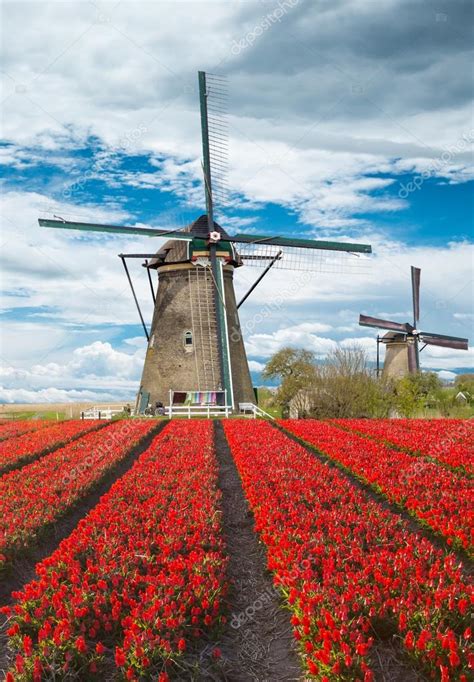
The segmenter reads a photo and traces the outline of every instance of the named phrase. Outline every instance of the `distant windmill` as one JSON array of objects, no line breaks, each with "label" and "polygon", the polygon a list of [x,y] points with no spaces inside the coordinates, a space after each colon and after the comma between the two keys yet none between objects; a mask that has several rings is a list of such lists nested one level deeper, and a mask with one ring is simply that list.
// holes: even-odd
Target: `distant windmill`
[{"label": "distant windmill", "polygon": [[[421,269],[411,266],[412,295],[413,309],[413,324],[390,321],[380,319],[361,314],[359,320],[359,325],[378,329],[391,330],[382,337],[377,336],[377,375],[379,371],[379,343],[385,343],[386,349],[383,374],[387,376],[399,377],[409,373],[415,373],[420,370],[419,353],[426,345],[430,345],[461,350],[468,350],[468,339],[429,332],[424,332],[417,329],[417,324],[420,318],[420,287]],[[420,340],[424,345],[420,350],[419,346]]]},{"label": "distant windmill", "polygon": [[[254,403],[254,394],[239,322],[238,308],[272,267],[295,270],[341,272],[341,265],[346,273],[355,269],[363,254],[371,253],[370,245],[248,234],[229,235],[214,219],[214,202],[221,200],[224,191],[223,172],[226,163],[225,84],[222,78],[199,72],[199,86],[205,198],[207,212],[187,227],[176,230],[85,223],[66,220],[39,219],[39,225],[46,227],[170,238],[156,253],[120,254],[148,342],[148,346],[137,403],[137,411],[142,412],[149,403],[188,402],[195,404],[227,404],[237,410],[239,403]],[[144,259],[154,304],[154,314],[149,333],[143,317],[126,262],[128,258]],[[233,282],[234,269],[246,264],[266,267],[238,305],[235,296]],[[159,285],[156,295],[150,270],[157,270]]]}]

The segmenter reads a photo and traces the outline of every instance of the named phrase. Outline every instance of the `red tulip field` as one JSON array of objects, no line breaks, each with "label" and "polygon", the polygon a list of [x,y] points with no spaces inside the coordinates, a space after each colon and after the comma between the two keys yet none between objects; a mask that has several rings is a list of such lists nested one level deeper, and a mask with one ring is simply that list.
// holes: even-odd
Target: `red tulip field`
[{"label": "red tulip field", "polygon": [[474,432],[471,423],[458,420],[282,420],[277,423],[254,419],[180,420],[127,419],[112,422],[72,421],[28,429],[28,423],[0,425],[0,563],[0,675],[9,682],[53,680],[200,680],[401,681],[433,680],[466,682],[474,677],[472,638],[473,495],[472,462]]},{"label": "red tulip field", "polygon": [[47,427],[52,423],[47,421],[38,421],[17,420],[10,422],[0,422],[0,441],[27,433],[33,431],[39,430]]},{"label": "red tulip field", "polygon": [[18,437],[11,437],[0,443],[0,473],[32,460],[41,455],[61,445],[65,445],[73,439],[104,425],[97,421],[84,422],[80,421],[71,421],[42,429],[37,429],[24,433],[18,434]]},{"label": "red tulip field", "polygon": [[399,447],[411,453],[430,457],[445,465],[474,473],[474,421],[451,419],[423,420],[374,420],[333,420],[334,423],[385,442]]},{"label": "red tulip field", "polygon": [[472,479],[460,473],[448,470],[429,460],[418,459],[402,451],[394,450],[383,443],[366,439],[354,432],[344,432],[331,424],[323,424],[309,420],[282,422],[291,432],[315,446],[333,460],[339,463],[386,496],[390,500],[405,508],[421,522],[444,536],[449,545],[459,546],[469,552],[473,551],[474,535],[474,489]]}]

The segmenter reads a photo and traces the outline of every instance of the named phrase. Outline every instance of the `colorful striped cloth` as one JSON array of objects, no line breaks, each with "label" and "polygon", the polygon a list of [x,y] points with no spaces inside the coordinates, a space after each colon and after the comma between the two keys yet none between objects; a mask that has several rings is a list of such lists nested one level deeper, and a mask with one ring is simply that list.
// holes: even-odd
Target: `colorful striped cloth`
[{"label": "colorful striped cloth", "polygon": [[185,405],[201,405],[206,404],[215,405],[217,402],[217,391],[194,391],[192,392],[188,392],[186,396]]}]

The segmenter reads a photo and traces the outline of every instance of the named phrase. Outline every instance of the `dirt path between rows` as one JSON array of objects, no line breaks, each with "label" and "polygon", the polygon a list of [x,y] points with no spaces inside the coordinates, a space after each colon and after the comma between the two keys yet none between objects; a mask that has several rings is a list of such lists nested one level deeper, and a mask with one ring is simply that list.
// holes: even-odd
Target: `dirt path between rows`
[{"label": "dirt path between rows", "polygon": [[289,612],[282,608],[282,600],[273,586],[271,575],[267,568],[265,550],[254,528],[254,519],[244,495],[239,475],[232,457],[221,422],[215,420],[215,442],[219,468],[219,486],[222,491],[223,532],[229,557],[228,574],[231,585],[228,597],[229,621],[219,643],[222,653],[222,680],[229,682],[277,682],[301,680],[304,676],[296,653]]}]

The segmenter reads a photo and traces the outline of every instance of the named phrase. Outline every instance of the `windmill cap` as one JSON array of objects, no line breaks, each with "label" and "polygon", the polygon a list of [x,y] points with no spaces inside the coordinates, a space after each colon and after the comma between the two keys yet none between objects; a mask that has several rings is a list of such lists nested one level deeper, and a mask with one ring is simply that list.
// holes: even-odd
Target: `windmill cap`
[{"label": "windmill cap", "polygon": [[401,341],[405,341],[407,335],[402,333],[391,331],[383,335],[380,339],[383,343],[387,343]]},{"label": "windmill cap", "polygon": [[[151,259],[148,267],[153,269],[168,263],[176,263],[189,261],[193,249],[189,247],[189,242],[177,239],[169,239],[158,251],[155,258]],[[206,213],[201,216],[181,230],[182,233],[189,233],[198,240],[203,240],[202,248],[207,249],[206,243],[208,239],[209,235],[208,219]],[[223,240],[229,237],[228,233],[214,220],[214,232],[217,232]],[[220,249],[232,251],[234,250],[229,242],[221,246]]]},{"label": "windmill cap", "polygon": [[[203,214],[183,230],[185,232],[190,232],[195,236],[206,240],[209,234],[208,219],[207,214]],[[215,221],[213,223],[214,226],[212,231],[218,232],[224,239],[229,237],[228,233]]]}]

